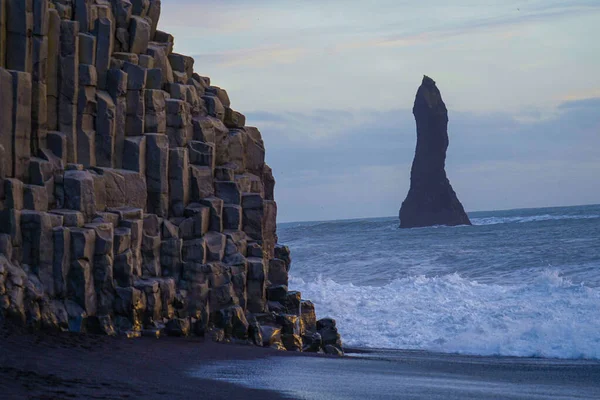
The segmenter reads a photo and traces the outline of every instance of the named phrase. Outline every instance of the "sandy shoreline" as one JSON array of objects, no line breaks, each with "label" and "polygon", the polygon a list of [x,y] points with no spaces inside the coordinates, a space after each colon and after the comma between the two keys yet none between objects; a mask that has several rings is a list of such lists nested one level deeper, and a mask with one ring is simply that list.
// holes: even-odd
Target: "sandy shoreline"
[{"label": "sandy shoreline", "polygon": [[247,360],[278,353],[274,351],[254,347],[216,344],[196,338],[185,339],[168,337],[159,339],[143,338],[132,340],[121,337],[112,338],[103,336],[68,334],[53,335],[33,334],[18,335],[4,331],[0,337],[0,396],[3,400],[12,399],[172,399],[202,398],[219,399],[243,399],[256,396],[266,399],[276,399],[281,398],[274,392],[242,389],[238,386],[220,382],[197,379],[185,374],[185,369],[195,364],[213,360]]},{"label": "sandy shoreline", "polygon": [[315,399],[373,398],[442,399],[484,398],[489,399],[547,399],[600,398],[600,361],[532,359],[448,355],[416,351],[350,350],[350,356],[341,358],[281,352],[248,346],[214,344],[201,339],[147,338],[132,340],[99,336],[22,334],[18,335],[3,330],[0,339],[0,391],[3,399],[63,399],[84,398],[107,399],[184,399],[188,398],[233,399],[259,398],[264,399],[292,398]]}]

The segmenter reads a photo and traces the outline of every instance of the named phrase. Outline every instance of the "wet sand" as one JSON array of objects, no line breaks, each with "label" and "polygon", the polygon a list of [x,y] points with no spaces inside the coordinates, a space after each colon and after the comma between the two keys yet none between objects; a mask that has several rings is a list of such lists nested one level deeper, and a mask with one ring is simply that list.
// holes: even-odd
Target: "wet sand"
[{"label": "wet sand", "polygon": [[215,344],[198,339],[164,338],[160,339],[144,338],[134,340],[98,336],[19,334],[2,331],[0,338],[0,399],[241,399],[272,399],[287,398],[310,399],[600,399],[600,361],[590,361],[461,356],[410,351],[377,351],[349,350],[350,356],[342,358],[280,352],[248,346]]},{"label": "wet sand", "polygon": [[302,399],[506,399],[600,399],[600,362],[596,361],[523,358],[466,356],[415,351],[375,350],[349,350],[349,356],[342,358],[312,358],[298,357],[293,360],[287,360],[276,357],[265,359],[206,363],[195,368],[190,373],[202,379],[214,379],[238,384],[251,388],[276,390],[289,398]]}]

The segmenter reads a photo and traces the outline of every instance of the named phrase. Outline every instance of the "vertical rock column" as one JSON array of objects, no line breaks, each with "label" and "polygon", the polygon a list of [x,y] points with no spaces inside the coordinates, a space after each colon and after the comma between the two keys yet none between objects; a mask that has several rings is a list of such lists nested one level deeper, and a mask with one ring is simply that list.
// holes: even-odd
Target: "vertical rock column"
[{"label": "vertical rock column", "polygon": [[31,74],[25,72],[15,71],[10,71],[12,76],[12,101],[13,105],[12,112],[12,157],[13,161],[11,177],[12,176],[23,181],[27,181],[29,160],[31,155],[30,138],[31,140],[31,120],[32,98],[32,87]]},{"label": "vertical rock column", "polygon": [[192,130],[191,121],[190,108],[189,104],[182,100],[169,99],[166,101],[167,121],[167,134],[169,142],[169,215],[173,217],[182,217],[185,209],[189,202],[189,191],[190,187],[189,176],[189,158],[187,144]]},{"label": "vertical rock column", "polygon": [[124,138],[127,84],[128,78],[127,74],[119,69],[111,68],[106,75],[106,81],[108,93],[110,97],[110,102],[104,92],[102,92],[102,110],[99,96],[98,107],[96,141],[96,161],[98,166],[110,168],[120,166],[122,154]]},{"label": "vertical rock column", "polygon": [[59,130],[67,136],[67,160],[71,163],[77,163],[77,103],[79,76],[79,23],[75,21],[61,20],[59,82],[59,122]]},{"label": "vertical rock column", "polygon": [[2,113],[0,113],[0,179],[2,180],[0,190],[0,199],[4,199],[4,179],[13,176],[13,92],[12,73],[0,67],[0,101],[2,105]]},{"label": "vertical rock column", "polygon": [[36,156],[39,150],[46,147],[46,135],[48,127],[47,122],[48,115],[47,106],[47,84],[48,62],[48,48],[49,44],[48,33],[49,23],[48,0],[33,0],[33,25],[32,48],[32,117],[31,122],[32,126],[31,147],[32,155]]},{"label": "vertical rock column", "polygon": [[93,17],[91,5],[95,0],[73,0],[73,19],[79,23],[80,32],[86,33],[92,30],[93,26],[92,23]]},{"label": "vertical rock column", "polygon": [[125,128],[125,136],[129,138],[127,141],[129,152],[118,154],[119,158],[126,162],[128,169],[132,169],[144,174],[145,172],[140,164],[140,160],[145,157],[145,140],[143,140],[145,119],[145,99],[146,69],[125,61],[123,68],[128,77],[127,88],[127,108]]},{"label": "vertical rock column", "polygon": [[93,275],[94,287],[96,295],[97,311],[98,315],[103,316],[112,314],[113,308],[114,294],[113,271],[113,257],[114,229],[112,223],[92,223],[85,226],[95,231],[95,243],[93,265]]},{"label": "vertical rock column", "polygon": [[54,286],[53,291],[56,298],[65,299],[68,292],[67,283],[68,275],[71,263],[71,233],[69,227],[58,227],[53,229],[53,247],[54,251],[53,258],[53,276]]},{"label": "vertical rock column", "polygon": [[[145,107],[145,118],[144,129],[145,133],[153,133],[166,134],[167,128],[167,124],[166,103],[167,93],[159,89],[146,89],[144,93]],[[148,72],[157,71],[161,71],[153,69]]]},{"label": "vertical rock column", "polygon": [[161,0],[150,0],[147,15],[152,22],[151,25],[150,36],[152,39],[155,35],[161,12]]},{"label": "vertical rock column", "polygon": [[[95,23],[94,34],[96,37],[96,68],[98,76],[98,88],[101,90],[106,90],[106,77],[108,69],[110,65],[110,60],[113,50],[113,37],[112,33],[113,29],[113,23],[110,18],[102,17],[97,19]],[[110,9],[106,11],[110,14]]]},{"label": "vertical rock column", "polygon": [[143,276],[148,277],[157,277],[162,275],[160,259],[161,239],[160,227],[162,222],[161,219],[154,215],[149,214],[145,217],[143,225],[142,254],[143,259],[142,272]]},{"label": "vertical rock column", "polygon": [[149,133],[144,136],[146,136],[146,180],[148,195],[148,203],[147,208],[149,213],[154,213],[162,217],[168,217],[169,213],[169,146],[167,135],[156,133],[153,134]]},{"label": "vertical rock column", "polygon": [[115,19],[115,30],[114,37],[115,35],[114,50],[117,52],[129,52],[129,25],[133,10],[133,6],[129,0],[111,0],[113,14]]},{"label": "vertical rock column", "polygon": [[88,316],[96,315],[97,303],[93,277],[93,267],[96,239],[95,229],[89,228],[72,228],[70,241],[71,247],[71,266],[68,274],[67,281],[68,297],[82,308]]},{"label": "vertical rock column", "polygon": [[4,208],[0,213],[0,232],[7,234],[10,239],[12,249],[11,254],[7,254],[8,258],[21,259],[21,248],[22,244],[21,229],[21,211],[24,205],[23,196],[23,186],[22,182],[16,179],[5,179],[3,183],[3,189],[5,193]]},{"label": "vertical rock column", "polygon": [[127,98],[129,81],[129,77],[126,71],[115,68],[111,68],[108,72],[107,79],[108,90],[112,97],[115,105],[115,126],[114,149],[112,165],[117,168],[122,168],[122,161],[125,137],[127,136]]},{"label": "vertical rock column", "polygon": [[8,69],[26,72],[31,72],[32,68],[32,46],[33,18],[33,0],[4,0],[6,9],[6,54],[5,52],[7,70]]},{"label": "vertical rock column", "polygon": [[23,263],[31,266],[36,272],[49,295],[54,295],[54,284],[53,261],[54,251],[53,228],[57,225],[62,225],[62,217],[44,212],[32,211],[23,211],[21,218],[21,227],[23,238]]},{"label": "vertical rock column", "polygon": [[87,33],[79,33],[79,90],[77,106],[78,111],[77,116],[77,137],[78,163],[83,164],[85,167],[96,166],[96,130],[95,121],[97,114],[97,73],[95,65],[96,55],[96,37]]},{"label": "vertical rock column", "polygon": [[60,53],[61,20],[58,11],[51,8],[48,12],[48,44],[47,67],[47,126],[49,130],[56,131],[59,129],[58,120],[59,77]]},{"label": "vertical rock column", "polygon": [[132,232],[130,228],[121,227],[114,230],[114,245],[113,249],[114,263],[114,279],[118,286],[125,287],[132,286],[134,274],[133,255],[131,248],[132,236]]},{"label": "vertical rock column", "polygon": [[169,150],[169,193],[170,215],[176,217],[182,217],[189,202],[189,190],[190,186],[189,175],[189,167],[188,148],[173,148]]},{"label": "vertical rock column", "polygon": [[0,0],[0,68],[5,68],[6,44],[6,24],[7,16],[6,18],[7,10],[7,0]]}]

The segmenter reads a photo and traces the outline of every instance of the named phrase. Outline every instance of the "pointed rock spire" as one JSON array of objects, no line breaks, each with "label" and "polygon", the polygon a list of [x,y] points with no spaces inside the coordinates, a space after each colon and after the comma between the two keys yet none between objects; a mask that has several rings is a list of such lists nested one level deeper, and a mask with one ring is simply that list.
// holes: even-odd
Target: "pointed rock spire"
[{"label": "pointed rock spire", "polygon": [[400,227],[405,228],[420,227],[438,225],[471,225],[470,221],[448,179],[445,170],[446,153],[449,142],[447,130],[448,118],[447,110],[435,81],[428,76],[424,76],[422,83],[417,92],[413,109],[417,127],[417,142],[414,160],[412,165],[410,190],[400,209]]}]

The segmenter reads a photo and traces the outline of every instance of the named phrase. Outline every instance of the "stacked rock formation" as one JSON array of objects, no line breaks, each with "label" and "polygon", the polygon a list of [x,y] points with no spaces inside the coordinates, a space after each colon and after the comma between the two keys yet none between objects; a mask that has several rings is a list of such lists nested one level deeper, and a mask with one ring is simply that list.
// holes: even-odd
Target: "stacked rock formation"
[{"label": "stacked rock formation", "polygon": [[440,92],[435,83],[430,77],[424,76],[422,83],[417,92],[413,110],[417,127],[417,144],[411,171],[411,183],[408,195],[400,208],[400,228],[408,228],[441,225],[472,225],[448,179],[445,170],[446,153],[449,143],[447,128],[448,122],[448,114]]},{"label": "stacked rock formation", "polygon": [[210,333],[216,340],[239,339],[290,350],[316,350],[331,345],[342,347],[334,324],[319,326],[328,340],[321,341],[312,304],[286,288],[291,260],[288,248],[277,244],[274,181],[271,169],[265,163],[265,148],[259,130],[245,125],[245,116],[232,109],[227,92],[194,72],[194,59],[173,52],[174,37],[157,29],[161,0],[0,0],[0,321],[9,319],[34,329],[64,330],[138,336],[143,333],[181,335]]}]

